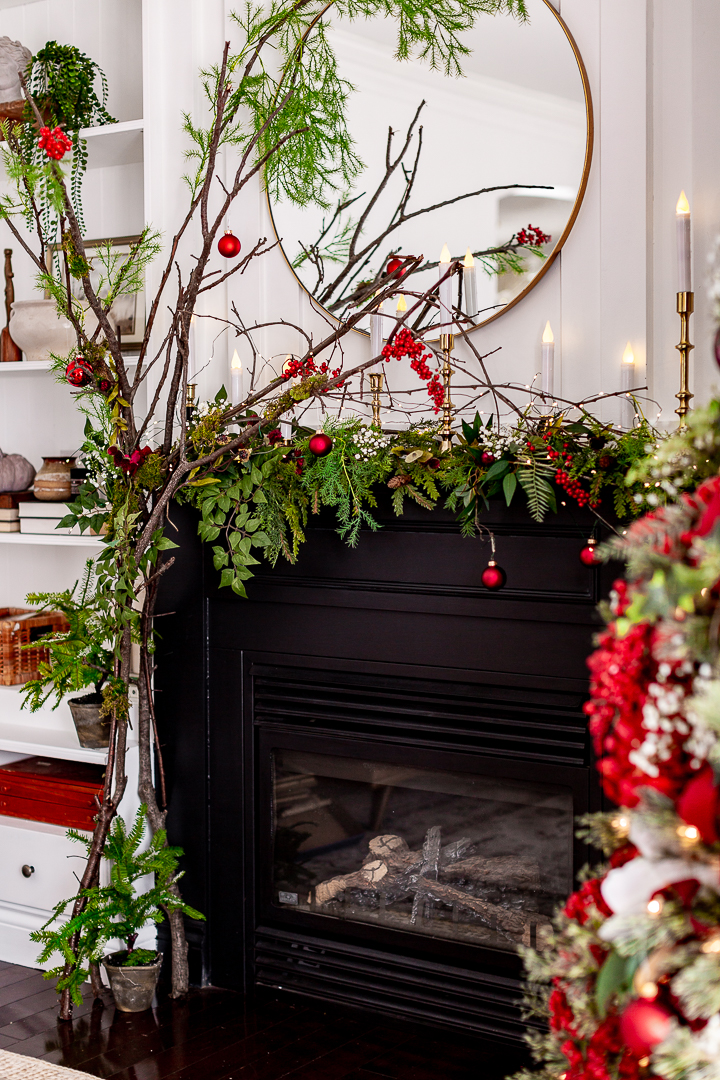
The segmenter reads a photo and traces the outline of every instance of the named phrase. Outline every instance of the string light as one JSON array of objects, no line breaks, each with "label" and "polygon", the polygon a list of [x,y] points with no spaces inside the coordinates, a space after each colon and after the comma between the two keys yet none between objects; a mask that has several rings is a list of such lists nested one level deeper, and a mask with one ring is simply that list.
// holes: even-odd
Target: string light
[{"label": "string light", "polygon": [[657,984],[651,981],[648,981],[641,985],[639,992],[640,996],[646,999],[653,999],[657,996],[658,990]]},{"label": "string light", "polygon": [[662,910],[663,905],[662,900],[658,898],[650,900],[647,905],[647,910],[649,914],[654,915],[659,914]]},{"label": "string light", "polygon": [[[691,825],[681,825],[676,830],[677,834],[682,838],[691,842],[695,842],[699,839],[700,835],[698,828]],[[686,613],[683,610],[683,619]],[[678,613],[676,611],[676,619]]]},{"label": "string light", "polygon": [[720,953],[720,935],[716,934],[701,945],[701,950],[705,953]]}]

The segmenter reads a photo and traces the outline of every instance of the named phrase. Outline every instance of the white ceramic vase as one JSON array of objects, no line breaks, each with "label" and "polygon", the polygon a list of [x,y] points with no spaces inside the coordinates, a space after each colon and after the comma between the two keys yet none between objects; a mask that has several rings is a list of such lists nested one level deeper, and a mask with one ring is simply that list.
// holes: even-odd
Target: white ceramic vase
[{"label": "white ceramic vase", "polygon": [[10,334],[13,340],[23,352],[27,361],[48,361],[52,353],[59,356],[69,355],[75,341],[75,333],[69,320],[58,316],[55,301],[51,299],[16,301],[11,305]]}]

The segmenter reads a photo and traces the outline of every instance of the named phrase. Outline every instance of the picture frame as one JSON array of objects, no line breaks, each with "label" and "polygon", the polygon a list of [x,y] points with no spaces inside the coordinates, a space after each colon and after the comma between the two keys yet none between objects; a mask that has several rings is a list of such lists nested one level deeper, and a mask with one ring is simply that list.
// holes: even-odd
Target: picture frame
[{"label": "picture frame", "polygon": [[[139,350],[145,331],[145,291],[144,287],[139,292],[119,295],[111,307],[109,315],[120,334],[122,352],[135,352]],[[109,243],[118,255],[129,254],[132,247],[140,238],[138,234],[134,235],[84,240],[84,245],[88,259],[92,265],[93,250]],[[48,245],[46,257],[47,271],[51,272],[54,259],[61,248],[61,244]],[[85,302],[81,280],[72,279],[72,292],[75,299]],[[91,269],[90,279],[94,286],[98,280],[99,271]]]}]

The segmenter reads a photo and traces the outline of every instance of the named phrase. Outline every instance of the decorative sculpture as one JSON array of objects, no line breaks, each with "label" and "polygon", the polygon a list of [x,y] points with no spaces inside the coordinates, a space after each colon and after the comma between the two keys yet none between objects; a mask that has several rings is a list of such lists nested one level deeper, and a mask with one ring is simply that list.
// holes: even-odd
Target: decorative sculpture
[{"label": "decorative sculpture", "polygon": [[0,104],[24,100],[19,75],[26,70],[32,59],[31,50],[24,46],[18,41],[13,41],[7,36],[2,36],[0,40]]}]

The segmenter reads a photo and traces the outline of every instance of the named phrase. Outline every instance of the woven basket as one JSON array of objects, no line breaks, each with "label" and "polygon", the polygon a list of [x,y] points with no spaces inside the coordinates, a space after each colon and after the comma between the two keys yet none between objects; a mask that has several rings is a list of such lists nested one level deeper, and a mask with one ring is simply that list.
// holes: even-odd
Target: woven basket
[{"label": "woven basket", "polygon": [[48,650],[40,647],[24,648],[50,632],[66,632],[70,626],[65,616],[57,612],[38,613],[28,609],[12,608],[0,608],[0,684],[5,686],[21,684],[37,677],[40,663],[48,659]]}]

